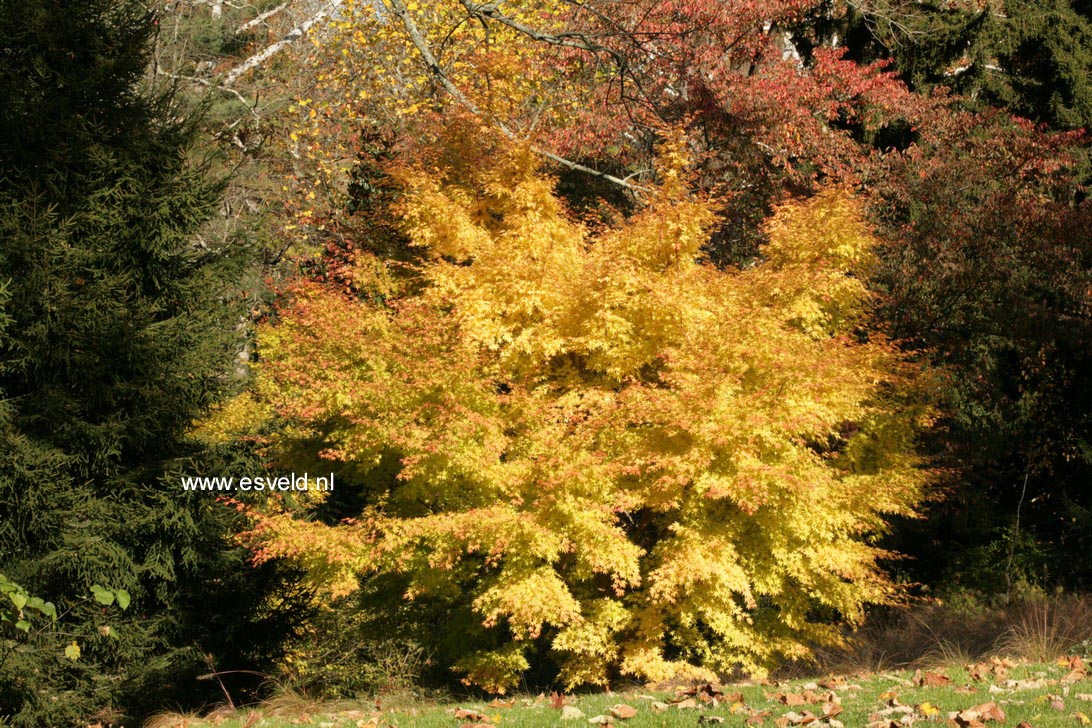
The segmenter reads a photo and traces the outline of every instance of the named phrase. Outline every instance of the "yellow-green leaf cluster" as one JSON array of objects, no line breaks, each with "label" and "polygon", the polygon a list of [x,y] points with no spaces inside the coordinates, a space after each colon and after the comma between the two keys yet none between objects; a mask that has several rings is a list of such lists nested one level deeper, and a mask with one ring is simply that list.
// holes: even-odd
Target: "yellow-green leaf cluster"
[{"label": "yellow-green leaf cluster", "polygon": [[709,203],[686,194],[681,149],[668,150],[663,183],[640,212],[616,229],[595,233],[569,216],[529,152],[466,143],[428,168],[403,169],[398,175],[404,190],[400,212],[408,238],[427,252],[421,292],[379,308],[305,282],[261,337],[260,395],[288,425],[277,446],[286,460],[308,452],[340,469],[339,487],[360,487],[371,506],[355,521],[331,527],[277,513],[261,515],[254,538],[267,555],[298,557],[340,593],[359,575],[399,574],[409,599],[441,598],[469,604],[500,649],[477,652],[454,665],[472,682],[495,691],[512,686],[528,664],[528,645],[546,640],[567,684],[601,684],[620,673],[643,679],[704,676],[738,667],[758,671],[784,657],[806,657],[810,645],[838,639],[829,616],[858,621],[866,604],[890,599],[894,589],[876,564],[884,554],[869,543],[890,514],[911,514],[924,477],[910,445],[921,413],[897,398],[912,374],[886,342],[860,332],[873,240],[852,197],[834,190],[778,209],[770,222],[765,262],[744,270],[718,270],[699,262],[712,215]]}]

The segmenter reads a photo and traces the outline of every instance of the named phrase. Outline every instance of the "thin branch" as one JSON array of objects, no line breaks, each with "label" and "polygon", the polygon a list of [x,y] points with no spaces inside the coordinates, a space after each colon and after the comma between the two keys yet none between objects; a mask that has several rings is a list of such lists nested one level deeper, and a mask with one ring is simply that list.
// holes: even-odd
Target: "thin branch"
[{"label": "thin branch", "polygon": [[[473,114],[484,116],[479,107],[457,87],[453,83],[444,72],[402,0],[385,0],[391,13],[399,19],[429,72],[454,100]],[[570,169],[591,175],[625,188],[635,193],[644,189],[623,179],[565,158],[555,153],[532,145],[532,151],[554,162]],[[519,141],[519,137],[509,127],[499,120],[493,119],[498,128],[504,136],[513,141]]]},{"label": "thin branch", "polygon": [[252,102],[245,97],[238,91],[213,82],[205,78],[176,74],[168,72],[158,67],[156,70],[157,75],[165,76],[173,79],[186,81],[210,88],[225,94],[233,96],[241,102],[255,118],[259,118],[256,110],[257,104],[257,100]]},{"label": "thin branch", "polygon": [[291,4],[289,0],[273,8],[262,13],[241,25],[234,31],[234,35],[238,36],[253,28],[284,10]]},{"label": "thin branch", "polygon": [[230,86],[242,76],[259,66],[267,60],[282,51],[287,47],[303,37],[313,26],[325,18],[343,4],[345,0],[331,0],[314,15],[294,28],[278,41],[268,46],[261,51],[251,56],[242,63],[231,70],[224,76],[221,85]]},{"label": "thin branch", "polygon": [[561,47],[567,47],[594,53],[604,53],[610,55],[620,66],[625,67],[625,58],[612,48],[590,42],[590,36],[581,32],[569,31],[555,34],[543,33],[499,12],[496,3],[486,4],[477,4],[464,0],[459,0],[469,14],[484,21],[488,19],[493,20],[511,28],[537,41]]}]

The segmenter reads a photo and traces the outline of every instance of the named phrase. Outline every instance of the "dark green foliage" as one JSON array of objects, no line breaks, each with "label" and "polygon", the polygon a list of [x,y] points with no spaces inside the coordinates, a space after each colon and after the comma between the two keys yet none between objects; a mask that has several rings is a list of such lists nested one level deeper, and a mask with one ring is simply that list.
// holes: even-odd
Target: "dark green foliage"
[{"label": "dark green foliage", "polygon": [[1092,309],[1088,304],[1092,285],[1092,205],[1081,199],[1074,179],[1088,150],[1081,136],[1042,136],[996,112],[982,117],[966,114],[922,131],[917,155],[892,155],[873,183],[881,198],[876,205],[889,243],[884,251],[881,275],[885,296],[881,314],[904,345],[940,368],[945,379],[940,404],[943,417],[930,444],[952,490],[927,522],[907,525],[897,546],[917,557],[915,577],[935,583],[941,579],[991,591],[1008,590],[1018,581],[1083,588],[1092,586],[1092,570],[1087,559],[1073,558],[1092,543]]},{"label": "dark green foliage", "polygon": [[[268,607],[263,596],[285,576],[277,569],[254,573],[230,538],[237,516],[204,494],[182,494],[179,474],[203,474],[229,463],[186,442],[185,433],[229,385],[241,313],[232,289],[245,265],[244,248],[210,249],[194,243],[194,235],[216,207],[222,186],[195,155],[195,116],[175,102],[171,92],[140,91],[156,20],[135,0],[26,0],[0,3],[0,310],[0,570],[29,592],[56,603],[61,619],[25,635],[0,634],[14,649],[0,667],[0,715],[12,714],[16,725],[68,725],[123,709],[131,713],[185,699],[197,670],[209,671],[203,651],[212,651],[221,670],[270,656],[282,615]],[[133,603],[123,615],[107,613],[86,596],[94,583],[130,592]],[[246,626],[262,629],[259,648],[247,648]],[[73,639],[83,652],[75,662],[62,653]]]},{"label": "dark green foliage", "polygon": [[973,1],[864,0],[839,13],[841,2],[835,2],[809,18],[809,37],[829,42],[834,31],[856,60],[891,59],[905,81],[920,92],[927,93],[935,86],[945,86],[971,100],[1005,108],[1017,115],[1060,129],[1092,128],[1092,11],[1084,0],[991,0]]}]

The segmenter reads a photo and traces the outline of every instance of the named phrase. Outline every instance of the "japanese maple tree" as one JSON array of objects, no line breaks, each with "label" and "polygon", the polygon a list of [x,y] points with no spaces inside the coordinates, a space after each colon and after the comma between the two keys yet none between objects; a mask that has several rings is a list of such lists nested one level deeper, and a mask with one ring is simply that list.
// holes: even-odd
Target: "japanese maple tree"
[{"label": "japanese maple tree", "polygon": [[[297,283],[277,322],[262,331],[259,395],[283,425],[271,446],[274,458],[297,469],[325,462],[364,507],[335,525],[288,508],[255,512],[256,528],[246,536],[260,559],[296,559],[329,594],[343,595],[377,580],[395,584],[408,610],[427,603],[474,617],[435,625],[447,640],[437,657],[472,683],[497,692],[513,686],[536,658],[550,660],[566,685],[603,684],[621,674],[645,679],[706,676],[738,667],[759,671],[779,659],[806,656],[811,645],[838,641],[838,621],[858,622],[866,605],[891,599],[895,590],[876,563],[886,555],[871,542],[890,514],[911,514],[925,477],[909,445],[925,414],[906,395],[914,374],[883,339],[863,334],[860,326],[874,241],[852,197],[833,191],[779,208],[769,224],[763,265],[726,272],[698,262],[713,216],[710,203],[687,192],[685,144],[670,141],[660,156],[661,175],[643,210],[617,227],[593,230],[569,216],[532,151],[456,125],[426,162],[395,170],[402,191],[397,208],[404,234],[425,253],[416,288],[382,302],[365,302],[310,280]],[[388,275],[369,262],[360,275]]]}]

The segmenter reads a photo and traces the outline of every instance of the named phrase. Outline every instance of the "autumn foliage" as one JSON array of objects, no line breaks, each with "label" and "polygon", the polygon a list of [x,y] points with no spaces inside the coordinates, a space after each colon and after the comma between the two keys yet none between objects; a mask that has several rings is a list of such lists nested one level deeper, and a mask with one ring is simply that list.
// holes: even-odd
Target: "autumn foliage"
[{"label": "autumn foliage", "polygon": [[[593,229],[572,219],[529,150],[452,134],[427,165],[395,170],[401,193],[396,207],[404,235],[424,253],[414,291],[377,304],[310,281],[296,283],[276,322],[260,332],[259,395],[282,423],[271,452],[284,463],[323,462],[366,504],[354,517],[334,525],[287,506],[254,513],[256,528],[246,536],[262,560],[286,556],[307,566],[314,582],[336,597],[380,577],[397,583],[407,607],[427,602],[462,606],[476,615],[471,631],[450,636],[464,648],[438,656],[471,683],[496,692],[512,687],[535,659],[554,663],[565,685],[603,684],[620,675],[652,680],[744,669],[760,671],[779,659],[807,656],[810,646],[837,641],[837,621],[858,622],[866,605],[891,599],[893,587],[877,565],[885,554],[872,544],[888,515],[912,513],[924,478],[909,445],[925,414],[908,403],[908,369],[886,342],[860,329],[874,241],[852,197],[836,190],[780,207],[768,225],[764,263],[741,270],[721,270],[698,262],[713,216],[710,202],[687,193],[685,144],[668,141],[661,150],[659,182],[637,214],[616,228]],[[392,275],[371,261],[364,276]]]}]

